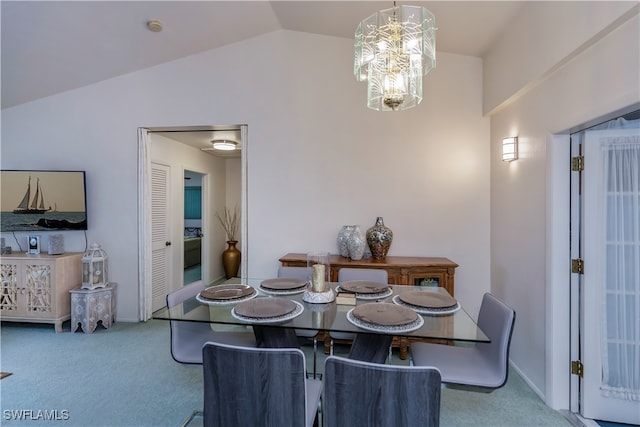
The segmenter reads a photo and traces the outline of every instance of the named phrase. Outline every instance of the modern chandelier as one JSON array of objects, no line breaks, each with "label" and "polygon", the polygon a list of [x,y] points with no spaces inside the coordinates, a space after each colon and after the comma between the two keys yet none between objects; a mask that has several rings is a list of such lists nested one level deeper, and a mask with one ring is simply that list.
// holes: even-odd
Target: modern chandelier
[{"label": "modern chandelier", "polygon": [[367,81],[367,107],[379,111],[397,111],[416,107],[422,100],[422,77],[435,68],[436,62],[435,16],[425,8],[417,6],[397,6],[394,0],[394,7],[374,13],[359,24],[355,33],[355,43],[354,75],[358,81]]}]

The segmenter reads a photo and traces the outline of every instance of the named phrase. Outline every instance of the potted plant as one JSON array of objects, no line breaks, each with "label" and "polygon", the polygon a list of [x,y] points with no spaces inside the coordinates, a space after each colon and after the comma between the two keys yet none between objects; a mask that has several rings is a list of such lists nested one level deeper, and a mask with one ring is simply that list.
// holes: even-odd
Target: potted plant
[{"label": "potted plant", "polygon": [[216,215],[226,234],[228,247],[223,251],[222,256],[223,265],[225,270],[225,274],[227,279],[237,276],[241,260],[241,253],[236,247],[237,241],[236,237],[237,235],[239,220],[239,208],[236,206],[233,211],[227,207],[225,207],[223,214],[216,212]]}]

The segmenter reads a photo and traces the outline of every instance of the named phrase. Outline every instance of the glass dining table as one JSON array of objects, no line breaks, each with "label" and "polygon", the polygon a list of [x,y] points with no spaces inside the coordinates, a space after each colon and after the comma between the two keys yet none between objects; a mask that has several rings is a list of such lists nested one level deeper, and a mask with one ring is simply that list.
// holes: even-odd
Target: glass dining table
[{"label": "glass dining table", "polygon": [[[442,310],[431,310],[403,303],[419,297],[450,297],[446,290],[440,287],[389,285],[385,293],[376,295],[356,294],[355,305],[345,305],[334,302],[324,303],[311,303],[306,301],[304,290],[281,292],[268,291],[261,286],[265,279],[233,278],[220,285],[248,285],[250,294],[240,298],[217,301],[206,300],[200,294],[170,309],[165,307],[154,312],[152,317],[156,319],[207,323],[219,325],[240,325],[252,327],[258,347],[298,347],[297,330],[350,333],[355,335],[348,358],[385,364],[393,337],[413,339],[429,339],[468,342],[491,342],[457,300],[455,306]],[[369,311],[374,307],[393,309],[397,306],[412,307],[413,321],[407,325],[387,325],[382,322],[366,322],[359,316],[354,316],[354,311]],[[239,308],[246,306],[249,301],[281,305],[286,304],[295,305],[295,310],[281,317],[263,318],[241,317]],[[338,283],[329,283],[329,287],[335,292]],[[285,301],[274,300],[256,301],[265,298],[277,298]],[[375,306],[362,307],[366,304],[379,304]],[[424,292],[431,294],[415,294]],[[375,311],[368,314],[376,315]]]}]

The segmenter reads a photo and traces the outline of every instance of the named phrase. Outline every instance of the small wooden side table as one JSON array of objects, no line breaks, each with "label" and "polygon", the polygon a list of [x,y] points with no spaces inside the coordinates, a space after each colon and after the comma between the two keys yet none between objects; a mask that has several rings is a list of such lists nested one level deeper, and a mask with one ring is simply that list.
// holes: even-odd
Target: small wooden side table
[{"label": "small wooden side table", "polygon": [[70,290],[71,296],[71,332],[75,332],[81,325],[83,333],[93,333],[98,325],[98,322],[102,322],[103,327],[108,330],[115,321],[116,317],[116,299],[117,283],[110,283],[102,288],[92,289],[81,289],[79,288]]}]

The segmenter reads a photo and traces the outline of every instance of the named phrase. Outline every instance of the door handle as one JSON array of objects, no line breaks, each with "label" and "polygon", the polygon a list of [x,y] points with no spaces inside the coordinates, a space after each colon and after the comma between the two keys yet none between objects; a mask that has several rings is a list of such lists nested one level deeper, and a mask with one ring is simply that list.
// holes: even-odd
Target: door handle
[{"label": "door handle", "polygon": [[166,241],[165,244],[165,246],[171,246],[171,241]]}]

